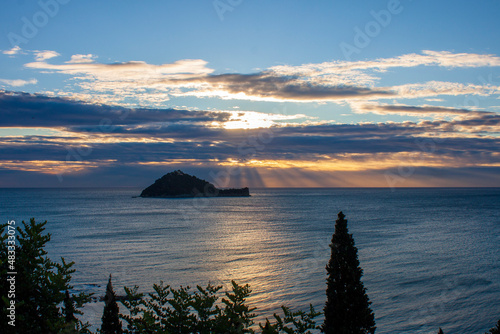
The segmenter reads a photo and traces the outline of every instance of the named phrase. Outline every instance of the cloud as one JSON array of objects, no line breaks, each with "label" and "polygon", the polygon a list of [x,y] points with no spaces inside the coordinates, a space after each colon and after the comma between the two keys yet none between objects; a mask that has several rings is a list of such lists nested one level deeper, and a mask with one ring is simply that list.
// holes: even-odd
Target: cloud
[{"label": "cloud", "polygon": [[[41,175],[63,174],[75,178],[83,173],[105,176],[152,171],[163,171],[171,167],[198,169],[206,173],[236,168],[241,177],[237,183],[247,178],[264,185],[328,185],[387,185],[384,175],[408,167],[422,173],[404,185],[456,184],[472,184],[499,171],[500,115],[491,111],[445,106],[444,96],[465,96],[488,97],[500,94],[500,87],[491,80],[477,84],[442,81],[410,81],[382,86],[384,73],[394,68],[416,68],[420,66],[454,69],[500,66],[499,56],[429,51],[396,57],[362,61],[342,61],[294,66],[285,65],[272,67],[253,74],[231,73],[215,73],[203,59],[190,59],[157,65],[136,61],[108,64],[97,63],[93,54],[75,54],[67,62],[47,61],[59,54],[49,51],[37,51],[37,61],[26,64],[25,68],[70,76],[75,85],[72,90],[58,92],[51,96],[0,91],[0,126],[6,128],[44,128],[46,135],[9,135],[0,138],[0,169],[9,173],[37,173]],[[158,107],[170,98],[191,96],[258,101],[334,102],[350,106],[354,112],[417,117],[412,121],[347,124],[319,122],[303,114],[284,115],[246,110],[186,110]],[[21,86],[35,81],[1,79],[1,83]],[[439,184],[439,173],[450,173],[450,179]],[[424,98],[439,105],[419,104],[415,98]],[[412,104],[399,102],[405,99],[413,99]],[[127,107],[124,101],[142,107]]]},{"label": "cloud", "polygon": [[[479,174],[483,171],[490,176],[500,168],[499,138],[500,118],[499,114],[435,106],[381,105],[371,104],[358,106],[374,112],[405,112],[426,115],[430,113],[458,115],[467,117],[414,122],[345,124],[301,124],[287,123],[304,115],[281,115],[241,111],[193,111],[170,109],[131,109],[91,104],[35,94],[4,92],[0,94],[1,127],[36,127],[53,129],[45,135],[8,135],[0,138],[0,184],[5,173],[22,173],[58,176],[76,180],[83,175],[122,175],[128,171],[134,175],[149,175],[175,168],[238,174],[242,177],[231,180],[235,186],[247,178],[261,185],[331,186],[386,186],[385,173],[396,173],[402,167],[424,173],[403,184],[407,186],[428,185],[431,178],[437,184],[453,184],[434,178],[440,173],[467,176],[467,180],[457,179],[454,184],[472,184],[470,180],[481,180],[464,171],[473,169]],[[266,123],[264,129],[241,124],[251,125],[253,121]],[[234,122],[240,124],[238,129],[224,126]]]},{"label": "cloud", "polygon": [[424,105],[418,106],[414,106],[399,104],[379,104],[374,102],[368,103],[357,103],[355,102],[350,104],[356,113],[373,113],[382,115],[393,114],[416,116],[471,116],[475,117],[481,114],[495,114],[491,112],[480,111],[463,108],[457,108],[441,106]]},{"label": "cloud", "polygon": [[[292,137],[298,140],[289,145],[305,145],[309,142],[319,140],[326,145],[340,145],[331,141],[347,142],[352,138],[376,140],[383,137],[394,136],[412,138],[417,135],[425,135],[432,133],[437,136],[449,136],[458,134],[455,127],[460,127],[462,137],[468,132],[478,132],[481,128],[492,135],[496,133],[500,115],[494,112],[425,105],[417,106],[398,104],[354,103],[351,107],[358,112],[368,112],[382,114],[400,114],[420,116],[438,115],[444,117],[452,117],[451,121],[440,118],[427,121],[395,123],[369,123],[353,125],[311,122],[311,118],[302,114],[288,115],[239,110],[214,111],[149,108],[121,108],[113,106],[80,102],[63,98],[24,93],[0,92],[0,111],[2,118],[0,125],[4,127],[42,127],[64,129],[78,133],[91,131],[108,132],[132,136],[142,136],[153,135],[159,138],[204,138],[211,141],[223,140],[244,140],[245,136],[250,136],[264,128],[269,128],[280,136],[279,140]],[[300,119],[309,121],[304,123],[293,123]]]},{"label": "cloud", "polygon": [[181,85],[175,82],[169,86],[160,83],[164,80],[173,80],[186,79],[205,76],[214,71],[207,67],[207,61],[197,59],[178,60],[172,63],[157,65],[151,64],[141,61],[133,61],[109,64],[95,63],[93,55],[73,55],[71,60],[63,64],[50,64],[46,62],[34,62],[23,65],[28,68],[64,74],[73,76],[76,88],[80,88],[80,92],[65,92],[61,93],[78,97],[85,97],[89,100],[95,101],[96,99],[104,103],[122,104],[126,101],[136,101],[135,106],[152,106],[161,105],[170,98],[171,94],[177,92]]},{"label": "cloud", "polygon": [[[213,70],[206,67],[207,62],[199,59],[194,59],[180,60],[173,63],[157,65],[149,64],[142,61],[132,61],[120,63],[106,64],[93,63],[88,61],[91,57],[80,55],[74,55],[68,63],[59,65],[50,64],[45,62],[34,62],[25,64],[24,67],[44,70],[48,70],[65,74],[89,76],[87,78],[95,78],[99,80],[116,82],[152,79],[161,79],[165,77],[174,78],[187,78],[211,73]],[[75,62],[80,59],[80,62]]]},{"label": "cloud", "polygon": [[193,92],[181,93],[183,95],[208,96],[215,96],[223,98],[229,98],[290,101],[305,101],[309,102],[314,101],[348,99],[346,98],[384,97],[394,95],[390,91],[382,89],[372,89],[367,87],[340,85],[325,85],[308,82],[297,77],[281,76],[277,76],[271,72],[264,72],[255,74],[228,74],[214,75],[203,78],[199,78],[180,80],[182,82],[195,83],[200,85],[199,89]]},{"label": "cloud", "polygon": [[426,50],[419,54],[413,53],[391,58],[382,58],[374,60],[362,61],[334,61],[315,64],[307,64],[295,66],[287,65],[275,66],[267,69],[279,76],[293,76],[302,77],[310,81],[333,85],[341,84],[348,85],[363,85],[372,86],[380,80],[380,74],[394,68],[412,68],[422,66],[428,66],[456,68],[496,67],[500,66],[500,57],[493,55],[488,55],[461,53],[456,54],[444,51],[432,51]]},{"label": "cloud", "polygon": [[493,55],[486,55],[427,50],[419,54],[408,54],[397,57],[363,61],[336,61],[295,66],[288,65],[274,66],[260,72],[251,74],[232,73],[224,74],[213,74],[214,70],[209,68],[206,61],[199,59],[187,59],[168,64],[154,65],[139,61],[133,61],[111,64],[95,63],[95,55],[73,55],[70,61],[63,64],[51,64],[41,61],[24,64],[28,68],[70,75],[75,79],[75,91],[59,93],[97,99],[105,103],[134,103],[138,105],[159,106],[172,97],[194,96],[201,98],[210,97],[258,101],[280,101],[311,102],[330,101],[340,103],[347,101],[399,98],[403,99],[425,97],[468,95],[476,95],[487,96],[500,93],[500,88],[491,82],[481,85],[450,82],[430,81],[422,83],[406,83],[396,86],[376,87],[384,72],[392,68],[412,68],[424,66],[456,68],[496,67],[500,65],[500,58]]},{"label": "cloud", "polygon": [[[80,137],[49,137],[39,136],[2,138],[0,142],[4,160],[26,161],[41,160],[66,162],[83,161],[97,162],[112,159],[121,164],[160,164],[182,162],[189,158],[194,163],[209,163],[221,166],[238,166],[276,168],[277,169],[299,167],[315,170],[363,170],[403,166],[457,167],[474,166],[498,166],[500,162],[500,154],[496,151],[500,140],[493,138],[452,138],[412,137],[410,132],[406,134],[399,130],[399,136],[391,135],[389,129],[381,129],[376,136],[356,127],[345,141],[340,134],[307,136],[275,133],[274,137],[268,136],[266,143],[255,139],[264,132],[253,131],[251,136],[237,136],[222,130],[206,130],[190,127],[191,131],[197,131],[199,135],[183,136],[179,132],[165,133],[171,139],[163,140],[148,133],[136,134],[124,134],[119,132],[99,133],[82,133]],[[329,131],[336,132],[336,128],[332,126]]]},{"label": "cloud", "polygon": [[93,63],[97,57],[97,56],[90,54],[85,54],[87,55],[81,54],[71,55],[71,60],[64,63],[72,64],[91,63]]},{"label": "cloud", "polygon": [[[433,116],[433,121],[425,121],[420,124],[425,124],[429,127],[428,131],[437,131],[449,134],[453,134],[462,133],[462,137],[467,133],[489,133],[497,136],[500,132],[500,114],[490,111],[485,111],[439,106],[424,105],[420,106],[413,106],[398,104],[380,104],[372,102],[370,103],[351,103],[351,107],[358,113],[373,113],[382,115],[395,114],[422,117]],[[443,118],[452,118],[448,121],[444,121]],[[431,125],[434,129],[430,129]]]},{"label": "cloud", "polygon": [[9,57],[13,57],[15,55],[20,54],[22,53],[22,49],[18,46],[14,46],[12,49],[8,50],[1,51],[3,52],[1,53],[11,56]]},{"label": "cloud", "polygon": [[279,169],[275,168],[243,167],[229,170],[227,166],[220,166],[206,162],[177,161],[173,162],[167,161],[155,165],[145,164],[110,164],[101,167],[91,168],[70,174],[69,166],[61,165],[63,173],[57,175],[32,171],[21,171],[16,169],[0,170],[0,184],[4,187],[116,187],[116,185],[133,187],[137,189],[137,195],[155,179],[160,177],[169,171],[179,169],[207,180],[220,187],[242,187],[249,186],[252,192],[254,188],[267,187],[414,187],[490,187],[500,184],[500,168],[496,167],[431,168],[427,167],[415,167],[411,176],[398,178],[396,183],[389,178],[393,176],[399,176],[397,168],[389,169],[354,171],[319,171],[297,168]]},{"label": "cloud", "polygon": [[35,60],[38,62],[42,62],[49,59],[60,56],[60,54],[54,51],[47,50],[41,51],[35,50],[33,52],[35,56]]},{"label": "cloud", "polygon": [[[20,157],[28,154],[27,148],[33,146],[33,152],[29,153],[30,159],[48,157],[52,159],[66,157],[67,147],[92,147],[91,158],[101,160],[111,158],[121,161],[156,161],[166,159],[218,159],[222,161],[229,159],[243,163],[250,160],[287,160],[320,161],[319,157],[331,158],[358,154],[373,155],[377,160],[376,154],[401,154],[405,152],[456,156],[461,152],[482,157],[493,154],[497,151],[499,140],[495,137],[478,134],[471,136],[457,135],[456,126],[470,127],[487,126],[488,120],[475,119],[461,122],[436,122],[381,124],[366,124],[348,125],[342,124],[274,127],[266,129],[231,130],[220,128],[212,128],[187,122],[180,122],[172,124],[147,124],[132,126],[112,126],[99,131],[92,127],[79,126],[69,127],[59,136],[44,136],[6,137],[1,141],[5,145],[2,149],[6,157]],[[423,149],[422,143],[426,145],[432,143],[433,150]],[[498,125],[498,119],[489,121]]]},{"label": "cloud", "polygon": [[0,79],[0,83],[15,87],[19,87],[30,84],[36,84],[38,83],[37,79],[24,80],[20,79]]},{"label": "cloud", "polygon": [[51,97],[35,94],[8,92],[0,92],[0,114],[2,118],[0,125],[6,127],[62,127],[78,131],[100,131],[104,129],[130,133],[144,133],[150,131],[158,132],[166,130],[171,131],[177,122],[186,128],[190,126],[201,126],[209,128],[234,129],[246,129],[265,128],[277,125],[283,125],[290,121],[312,118],[302,114],[288,115],[240,110],[227,110],[212,111],[194,110],[143,108],[122,108],[98,104],[90,104],[58,97]]},{"label": "cloud", "polygon": [[463,119],[453,120],[448,123],[444,123],[440,126],[444,129],[458,133],[484,134],[498,137],[500,133],[500,114],[494,113],[485,113],[479,113],[474,117],[470,117]]},{"label": "cloud", "polygon": [[268,128],[277,124],[284,125],[286,120],[287,121],[302,119],[304,120],[308,119],[312,119],[314,118],[303,114],[288,115],[250,111],[238,110],[240,111],[229,110],[231,111],[221,111],[229,115],[229,117],[224,119],[220,122],[213,121],[210,125],[227,129],[245,129]]},{"label": "cloud", "polygon": [[430,82],[411,84],[406,84],[390,87],[398,98],[415,98],[439,96],[446,95],[451,96],[470,95],[489,96],[497,94],[500,94],[500,86],[492,85],[465,84],[461,83],[437,81],[428,81]]},{"label": "cloud", "polygon": [[[453,53],[445,51],[432,51],[426,50],[419,54],[413,53],[391,58],[382,58],[370,61],[335,61],[316,64],[308,64],[296,66],[282,65],[269,68],[268,72],[278,77],[290,77],[299,78],[305,82],[325,86],[364,86],[376,90],[372,87],[380,80],[380,74],[392,68],[412,68],[422,66],[429,66],[454,68],[500,67],[500,57],[493,55],[487,55],[463,53]],[[487,95],[500,93],[499,87],[492,85],[476,85],[434,81],[425,83],[411,84],[378,88],[387,94],[391,93],[395,96],[402,98],[410,98],[443,95],[466,95],[470,94]],[[350,96],[350,98],[358,99],[363,96]],[[386,98],[383,94],[378,96],[375,97]]]},{"label": "cloud", "polygon": [[55,175],[60,175],[66,173],[78,173],[93,168],[101,168],[113,163],[113,160],[97,161],[92,162],[88,161],[67,161],[61,164],[61,161],[41,160],[28,160],[22,161],[4,160],[0,162],[0,169],[21,171],[26,172],[32,172]]},{"label": "cloud", "polygon": [[468,53],[453,53],[445,51],[435,51],[425,50],[423,52],[424,56],[423,57],[427,58],[425,65],[434,65],[446,67],[496,67],[500,66],[500,57],[493,55],[470,54]]},{"label": "cloud", "polygon": [[171,109],[137,109],[121,108],[104,105],[89,104],[57,97],[49,97],[35,94],[8,92],[0,92],[0,113],[2,117],[1,126],[6,127],[55,127],[90,126],[104,128],[117,125],[149,123],[174,122],[188,121],[192,123],[199,122],[221,122],[229,118],[229,114],[222,112],[194,111]]},{"label": "cloud", "polygon": [[382,170],[404,166],[436,168],[452,166],[456,168],[473,167],[500,167],[500,156],[491,155],[487,157],[476,156],[472,159],[471,155],[435,155],[424,152],[385,152],[381,153],[344,153],[325,155],[309,156],[307,160],[293,159],[274,160],[258,159],[254,159],[241,162],[234,160],[221,161],[218,165],[227,166],[238,166],[279,169],[290,169],[294,168],[304,170],[331,172],[346,171]]},{"label": "cloud", "polygon": [[[392,151],[377,152],[383,142],[373,146],[371,140],[362,141],[356,144],[357,149],[365,152],[345,152],[354,142],[339,146],[316,145],[322,140],[310,141],[306,146],[287,147],[276,139],[260,148],[256,154],[250,153],[247,158],[234,146],[242,143],[183,141],[168,143],[153,143],[87,144],[81,146],[77,144],[37,143],[41,138],[31,138],[33,143],[10,143],[0,142],[0,147],[8,159],[0,161],[0,176],[5,175],[5,171],[38,173],[48,175],[61,177],[65,180],[79,177],[87,180],[87,186],[109,181],[108,177],[98,176],[102,173],[118,176],[135,186],[150,183],[152,174],[160,176],[170,169],[197,170],[203,174],[215,179],[222,186],[255,186],[255,183],[245,184],[245,174],[261,174],[260,186],[391,186],[386,179],[388,175],[398,176],[401,169],[413,172],[398,179],[398,186],[481,186],[499,185],[500,156],[492,147],[499,142],[492,142],[488,151],[485,144],[477,142],[470,152],[461,152],[460,148],[466,147],[472,140],[466,142],[454,139],[436,143],[436,151],[420,149],[418,145],[408,145],[405,149],[389,138],[384,141],[387,149],[392,145]],[[471,179],[466,170],[475,170],[476,177]],[[256,148],[249,144],[245,149]]]},{"label": "cloud", "polygon": [[413,53],[391,58],[380,58],[375,60],[361,61],[339,61],[325,62],[317,64],[308,64],[296,66],[283,65],[272,67],[269,69],[283,75],[297,75],[297,74],[310,76],[340,73],[363,73],[351,71],[372,70],[378,72],[386,71],[391,68],[408,68],[422,66],[431,66],[455,68],[496,67],[500,66],[500,57],[493,55],[487,55],[467,53],[453,53],[445,51],[435,51],[425,50],[420,54]]}]

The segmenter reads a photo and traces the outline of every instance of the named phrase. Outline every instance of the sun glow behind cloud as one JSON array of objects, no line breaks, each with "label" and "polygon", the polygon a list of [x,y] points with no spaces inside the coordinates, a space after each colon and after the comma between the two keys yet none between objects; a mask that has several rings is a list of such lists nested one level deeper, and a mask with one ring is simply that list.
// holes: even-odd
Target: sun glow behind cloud
[{"label": "sun glow behind cloud", "polygon": [[89,162],[91,161],[71,161],[37,160],[18,161],[14,160],[5,160],[0,162],[0,169],[13,170],[28,172],[33,172],[52,175],[75,174],[81,173],[93,168],[98,168],[110,165],[117,160],[108,160]]},{"label": "sun glow behind cloud", "polygon": [[301,119],[308,119],[312,118],[302,114],[289,115],[279,114],[264,113],[252,111],[240,111],[226,110],[221,113],[227,113],[230,115],[228,119],[223,122],[214,121],[211,125],[215,127],[221,127],[228,130],[241,129],[248,129],[269,128],[272,126],[284,126],[288,124],[287,121],[293,121]]},{"label": "sun glow behind cloud", "polygon": [[331,172],[348,171],[384,170],[391,168],[397,168],[401,166],[422,167],[429,167],[433,168],[454,166],[455,168],[479,166],[488,167],[500,167],[500,153],[493,153],[491,157],[497,161],[486,159],[482,161],[472,161],[466,157],[458,157],[450,155],[442,156],[429,153],[419,152],[400,152],[396,153],[378,153],[370,154],[366,153],[362,154],[358,153],[352,154],[336,154],[329,156],[325,155],[317,157],[311,157],[307,160],[262,160],[254,159],[246,161],[241,161],[234,159],[218,162],[219,165],[226,166],[252,167],[274,169],[299,169],[313,171]]}]

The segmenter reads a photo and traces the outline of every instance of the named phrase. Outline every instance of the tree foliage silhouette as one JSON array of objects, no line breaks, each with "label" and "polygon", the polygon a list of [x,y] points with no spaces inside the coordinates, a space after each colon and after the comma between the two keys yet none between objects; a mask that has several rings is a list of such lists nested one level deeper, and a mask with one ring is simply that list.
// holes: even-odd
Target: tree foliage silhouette
[{"label": "tree foliage silhouette", "polygon": [[138,286],[131,288],[124,287],[127,296],[123,303],[129,314],[120,316],[127,322],[125,333],[173,333],[186,334],[197,333],[201,334],[218,333],[232,334],[255,333],[251,328],[255,314],[251,313],[254,309],[249,306],[246,301],[251,292],[249,285],[240,286],[232,280],[232,291],[227,291],[219,302],[218,292],[222,287],[209,284],[206,288],[197,285],[197,289],[194,293],[189,286],[176,289],[162,283],[153,285],[154,292],[147,295],[138,292]]},{"label": "tree foliage silhouette", "polygon": [[119,318],[119,310],[117,302],[115,293],[113,289],[111,280],[112,278],[110,273],[109,279],[106,290],[106,294],[104,298],[105,305],[104,308],[102,319],[101,334],[120,334],[123,332],[122,328],[122,324]]},{"label": "tree foliage silhouette", "polygon": [[500,334],[500,321],[499,319],[496,325],[496,327],[490,329],[489,332],[485,333],[486,334]]},{"label": "tree foliage silhouette", "polygon": [[[86,302],[90,301],[90,295],[83,293],[69,297],[66,292],[73,288],[70,284],[73,262],[68,263],[61,257],[61,263],[54,262],[47,256],[47,252],[44,248],[52,236],[44,233],[47,222],[37,223],[33,217],[28,223],[23,221],[21,226],[17,226],[14,233],[15,221],[0,225],[0,270],[2,277],[0,284],[0,291],[2,295],[0,302],[2,312],[0,324],[3,333],[46,333],[73,332],[88,333],[89,324],[84,324],[74,317],[74,314],[82,314],[79,310]],[[6,316],[11,313],[8,309],[12,300],[15,304],[15,326],[5,323],[11,319]],[[8,294],[10,288],[7,284],[6,276],[12,277],[15,282],[15,289]],[[68,301],[64,303],[66,296],[73,301],[69,310]],[[72,313],[73,317],[68,322],[67,311]],[[10,251],[13,257],[10,262],[8,255]],[[6,274],[12,271],[16,274]]]},{"label": "tree foliage silhouette", "polygon": [[344,214],[340,212],[336,221],[335,229],[330,246],[331,250],[331,257],[326,268],[328,274],[327,281],[327,300],[324,309],[325,319],[322,328],[323,333],[342,334],[357,334],[374,333],[376,328],[374,317],[366,291],[361,280],[362,274],[353,237],[348,232],[347,221]]},{"label": "tree foliage silhouette", "polygon": [[316,321],[314,319],[323,313],[319,312],[316,312],[311,303],[308,313],[301,311],[291,311],[289,307],[282,306],[282,310],[284,314],[283,318],[274,312],[274,316],[276,323],[272,324],[266,317],[266,323],[263,325],[259,324],[263,334],[277,334],[281,333],[294,334],[312,334],[311,329],[313,330],[320,329],[320,326],[316,325]]}]

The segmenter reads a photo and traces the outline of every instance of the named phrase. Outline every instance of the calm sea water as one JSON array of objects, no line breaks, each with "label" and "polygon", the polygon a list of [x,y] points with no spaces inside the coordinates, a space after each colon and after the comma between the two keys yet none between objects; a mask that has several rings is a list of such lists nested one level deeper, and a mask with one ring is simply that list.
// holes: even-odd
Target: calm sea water
[{"label": "calm sea water", "polygon": [[[363,280],[376,317],[377,333],[436,333],[439,326],[447,333],[482,333],[494,326],[500,315],[500,189],[397,189],[393,192],[387,189],[255,189],[249,198],[168,199],[134,198],[141,189],[120,188],[116,189],[0,189],[1,220],[14,219],[19,223],[32,217],[48,221],[47,230],[53,237],[47,248],[52,259],[62,257],[75,262],[74,289],[104,295],[108,274],[112,273],[115,291],[123,295],[122,286],[139,285],[142,292],[151,291],[153,283],[164,282],[174,287],[212,283],[228,287],[231,279],[250,285],[253,291],[249,301],[261,317],[271,317],[283,304],[295,309],[307,309],[310,303],[321,311],[325,301],[325,267],[330,255],[329,245],[337,213],[342,210],[347,217],[364,273]],[[100,321],[102,306],[98,303],[85,308],[85,317],[97,325]]]}]

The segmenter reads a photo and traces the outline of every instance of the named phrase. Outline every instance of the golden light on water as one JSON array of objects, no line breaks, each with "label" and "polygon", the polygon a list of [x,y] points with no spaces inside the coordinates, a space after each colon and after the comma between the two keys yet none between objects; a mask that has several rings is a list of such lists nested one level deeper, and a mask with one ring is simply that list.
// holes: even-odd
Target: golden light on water
[{"label": "golden light on water", "polygon": [[[210,262],[211,270],[216,270],[218,283],[223,283],[225,290],[231,287],[230,280],[234,280],[239,284],[249,284],[252,292],[248,300],[249,306],[259,306],[259,313],[266,314],[279,311],[281,305],[287,302],[286,295],[291,287],[287,287],[290,283],[285,279],[290,272],[283,265],[283,258],[294,252],[293,243],[286,234],[269,220],[250,219],[235,212],[228,213],[231,218],[221,221],[211,247],[214,253],[212,258],[217,260]],[[248,249],[260,249],[262,256],[256,257],[248,253]],[[265,322],[264,318],[258,317],[257,322]],[[275,245],[282,245],[280,248]]]}]

